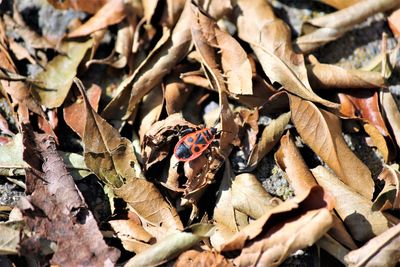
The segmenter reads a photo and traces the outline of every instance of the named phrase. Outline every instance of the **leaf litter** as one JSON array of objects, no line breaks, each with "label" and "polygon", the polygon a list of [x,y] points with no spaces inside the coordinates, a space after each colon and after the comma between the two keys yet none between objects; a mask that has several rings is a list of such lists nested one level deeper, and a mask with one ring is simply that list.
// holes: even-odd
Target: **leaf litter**
[{"label": "leaf litter", "polygon": [[[0,202],[0,252],[9,262],[34,262],[41,265],[82,266],[155,266],[164,264],[178,266],[279,266],[311,246],[325,251],[343,264],[351,266],[395,266],[399,261],[398,243],[400,199],[399,138],[400,117],[398,95],[393,89],[398,80],[398,43],[394,36],[399,35],[398,2],[393,0],[367,1],[319,1],[338,9],[327,8],[326,15],[304,20],[303,34],[292,40],[291,28],[268,1],[136,1],[105,0],[90,4],[83,0],[49,1],[34,6],[58,14],[80,14],[75,20],[63,15],[48,19],[53,23],[63,19],[62,35],[48,33],[41,12],[37,13],[39,24],[32,24],[22,5],[0,3],[0,140],[0,184],[18,184],[21,196],[18,203]],[[361,68],[350,69],[307,54],[329,42],[341,42],[341,37],[363,20],[380,12],[387,12],[389,32],[382,36],[381,53]],[[264,183],[259,174],[272,182],[275,175],[287,182],[294,194],[284,197],[276,192],[287,189],[280,183]],[[375,166],[359,154],[370,149],[382,165]],[[177,148],[195,158],[187,161],[175,156]],[[362,145],[356,147],[348,140],[356,133]],[[96,192],[89,181],[94,181],[101,192]],[[321,263],[322,259],[315,253],[313,261]],[[195,132],[195,138],[184,136]],[[175,146],[183,137],[185,142]]]}]

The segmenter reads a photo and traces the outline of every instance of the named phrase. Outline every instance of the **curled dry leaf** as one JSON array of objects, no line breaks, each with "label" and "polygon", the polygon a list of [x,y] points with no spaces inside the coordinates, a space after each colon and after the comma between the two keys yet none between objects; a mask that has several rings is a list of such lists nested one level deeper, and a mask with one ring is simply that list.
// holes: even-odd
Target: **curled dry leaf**
[{"label": "curled dry leaf", "polygon": [[77,70],[88,49],[92,46],[93,41],[90,39],[87,41],[82,43],[78,42],[67,42],[62,45],[62,49],[67,53],[64,55],[58,55],[46,65],[46,69],[35,76],[36,85],[34,88],[39,98],[41,104],[48,108],[55,108],[61,106],[67,96],[73,82],[73,78],[77,75]]},{"label": "curled dry leaf", "polygon": [[172,68],[186,55],[190,47],[191,42],[190,25],[192,17],[192,11],[190,5],[190,1],[186,1],[185,7],[177,23],[172,32],[171,36],[162,37],[159,42],[133,74],[123,81],[117,90],[117,94],[107,106],[104,110],[102,114],[106,119],[118,121],[125,120],[131,116],[140,100],[163,79],[164,76],[169,73]]},{"label": "curled dry leaf", "polygon": [[290,132],[286,132],[288,133],[281,138],[279,150],[275,154],[275,159],[278,165],[287,175],[287,179],[290,184],[294,190],[296,196],[308,195],[309,191],[315,186],[317,186],[315,179],[309,170],[309,169],[295,144],[290,135]]},{"label": "curled dry leaf", "polygon": [[253,170],[258,164],[272,149],[278,142],[290,120],[291,115],[290,112],[287,112],[282,114],[277,118],[271,121],[269,125],[267,125],[263,131],[259,141],[255,146],[250,155],[247,165],[248,170]]},{"label": "curled dry leaf", "polygon": [[314,88],[323,89],[335,89],[344,88],[351,89],[362,88],[367,89],[385,87],[385,82],[382,76],[379,72],[366,71],[362,70],[347,70],[335,65],[326,64],[322,64],[314,61],[313,63],[307,66],[307,71],[311,86]]},{"label": "curled dry leaf", "polygon": [[341,9],[346,8],[360,1],[361,0],[319,0],[319,1],[329,5],[337,9]]},{"label": "curled dry leaf", "polygon": [[317,108],[314,104],[309,101],[303,100],[298,97],[289,94],[291,114],[292,114],[292,121],[302,139],[338,176],[343,182],[368,199],[372,199],[374,184],[371,177],[371,173],[368,168],[348,147],[342,135],[340,120],[337,116],[327,111]]},{"label": "curled dry leaf", "polygon": [[125,200],[132,209],[146,222],[145,229],[157,229],[164,233],[177,229],[182,229],[182,224],[176,210],[167,203],[154,184],[148,181],[144,178],[134,153],[132,144],[129,140],[120,136],[119,132],[98,115],[92,108],[89,103],[80,80],[76,81],[84,100],[86,111],[86,123],[83,137],[84,147],[84,155],[86,164],[97,176],[102,181],[113,188],[115,195]]},{"label": "curled dry leaf", "polygon": [[233,180],[231,185],[232,197],[232,204],[234,209],[239,211],[251,217],[252,218],[257,219],[269,211],[279,203],[279,201],[271,196],[264,188],[257,178],[257,177],[249,173],[243,173],[236,176]]},{"label": "curled dry leaf", "polygon": [[125,249],[129,251],[133,252],[137,254],[149,248],[150,246],[150,242],[155,240],[153,239],[151,234],[150,234],[139,224],[138,224],[132,220],[113,220],[109,222],[111,226],[114,230],[121,241]]},{"label": "curled dry leaf", "polygon": [[212,51],[218,49],[221,56],[220,58],[224,76],[226,79],[227,89],[230,93],[235,94],[252,95],[252,74],[250,62],[246,53],[240,45],[230,34],[220,30],[215,21],[204,15],[197,7],[193,6],[191,7],[195,10],[194,21],[191,27],[192,27],[192,35],[198,52],[199,52],[202,59],[208,67],[212,69],[211,72],[218,72],[219,67],[216,63],[217,60],[216,51]]},{"label": "curled dry leaf", "polygon": [[89,20],[67,35],[69,38],[73,38],[88,35],[96,31],[101,29],[106,28],[111,25],[116,24],[120,22],[125,18],[126,14],[126,6],[123,0],[109,0],[106,4],[99,9],[94,16],[89,19]]},{"label": "curled dry leaf", "polygon": [[396,141],[397,147],[400,147],[400,114],[399,109],[391,92],[387,91],[383,91],[380,96],[381,100],[382,110],[383,108],[385,118],[386,118],[391,128],[393,133],[394,139]]},{"label": "curled dry leaf", "polygon": [[295,40],[295,45],[297,49],[303,53],[308,53],[321,46],[329,42],[337,39],[353,27],[353,26],[362,22],[368,17],[378,13],[387,11],[399,6],[398,1],[386,0],[365,0],[357,3],[346,8],[331,14],[309,20],[303,26],[303,31],[306,35],[301,36]]},{"label": "curled dry leaf", "polygon": [[[92,214],[68,172],[61,157],[57,152],[54,140],[44,134],[34,133],[29,126],[23,125],[23,142],[25,147],[23,157],[30,167],[26,168],[27,202],[21,202],[20,207],[25,221],[34,234],[30,236],[24,236],[21,241],[19,250],[24,255],[30,255],[32,247],[40,247],[40,240],[50,240],[56,243],[57,248],[50,262],[57,265],[69,266],[90,265],[96,266],[110,264],[115,264],[119,256],[119,252],[115,249],[107,246]],[[38,252],[34,257],[40,257]],[[38,258],[43,265],[43,259]]]},{"label": "curled dry leaf", "polygon": [[237,25],[239,37],[250,44],[258,59],[265,73],[272,82],[277,82],[282,85],[284,89],[303,98],[311,101],[320,103],[328,107],[339,107],[336,103],[331,102],[321,98],[313,92],[309,84],[303,55],[295,53],[292,48],[291,41],[291,36],[289,28],[283,21],[275,17],[273,11],[268,2],[261,0],[254,1],[240,0],[238,3]]},{"label": "curled dry leaf", "polygon": [[382,233],[378,236],[370,240],[362,247],[347,254],[344,258],[349,267],[350,266],[396,266],[400,259],[400,223],[389,229]]},{"label": "curled dry leaf", "polygon": [[164,88],[166,110],[169,116],[174,113],[180,112],[185,105],[192,90],[192,87],[184,82],[180,79],[176,72],[172,73],[176,75],[169,75],[166,80]]},{"label": "curled dry leaf", "polygon": [[338,214],[350,232],[353,238],[358,241],[364,242],[375,236],[380,234],[389,228],[389,223],[383,213],[378,211],[372,211],[372,202],[364,197],[358,194],[351,188],[346,185],[338,179],[326,169],[320,166],[311,170],[319,185],[320,185],[328,192],[335,197],[336,201],[335,208]]},{"label": "curled dry leaf", "polygon": [[[64,119],[68,126],[82,138],[83,136],[84,129],[86,122],[84,118],[86,118],[86,110],[83,103],[82,96],[79,96],[75,102],[63,108]],[[91,106],[97,112],[99,102],[101,95],[102,91],[100,87],[96,84],[92,84],[92,85],[87,91],[87,96]]]},{"label": "curled dry leaf", "polygon": [[150,247],[132,258],[124,265],[128,267],[139,266],[154,266],[162,264],[174,258],[183,252],[189,249],[201,241],[202,239],[207,238],[213,233],[214,226],[207,224],[194,224],[182,232],[178,232],[167,236],[160,241]]},{"label": "curled dry leaf", "polygon": [[381,173],[379,174],[378,179],[385,181],[385,186],[376,198],[372,207],[373,210],[378,210],[383,211],[389,209],[400,209],[400,173],[398,169],[398,165],[385,165]]},{"label": "curled dry leaf", "polygon": [[178,267],[206,267],[210,266],[227,267],[233,267],[233,264],[229,261],[222,255],[215,252],[208,251],[204,251],[188,250],[180,255],[173,266]]}]

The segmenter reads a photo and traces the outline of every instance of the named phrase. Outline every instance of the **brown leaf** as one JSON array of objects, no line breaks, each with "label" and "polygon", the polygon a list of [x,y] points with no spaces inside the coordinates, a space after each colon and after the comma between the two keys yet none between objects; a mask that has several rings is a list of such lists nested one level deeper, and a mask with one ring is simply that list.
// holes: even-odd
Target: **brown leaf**
[{"label": "brown leaf", "polygon": [[[68,126],[82,138],[83,137],[84,129],[86,122],[85,117],[86,119],[86,111],[82,97],[83,96],[79,96],[75,102],[68,106],[64,107],[63,111],[64,119]],[[87,91],[87,96],[91,106],[97,112],[99,102],[101,95],[102,91],[100,87],[96,84],[92,84],[92,85]]]},{"label": "brown leaf", "polygon": [[309,170],[309,169],[294,142],[291,137],[289,132],[281,138],[280,146],[279,150],[275,154],[275,159],[278,165],[287,175],[287,179],[290,184],[294,190],[296,196],[308,195],[309,191],[315,186],[317,186],[315,179]]},{"label": "brown leaf", "polygon": [[387,0],[364,0],[366,1],[361,1],[342,10],[320,17],[309,20],[303,26],[303,31],[306,35],[301,36],[295,40],[295,45],[297,49],[303,53],[308,53],[321,46],[340,37],[355,25],[365,21],[368,17],[378,13],[390,10],[400,5],[397,1]]},{"label": "brown leaf", "polygon": [[385,87],[385,82],[382,76],[379,72],[366,71],[362,70],[347,70],[335,65],[327,64],[322,64],[314,60],[312,64],[307,66],[308,77],[310,81],[312,88],[325,89],[330,89],[347,88],[352,89],[359,88],[363,88],[367,89]]},{"label": "brown leaf", "polygon": [[345,260],[348,266],[397,266],[400,259],[400,224],[397,225],[387,230],[378,236],[372,239],[366,244],[362,247],[356,250],[351,251],[350,253],[345,256]]},{"label": "brown leaf", "polygon": [[371,173],[366,165],[356,157],[356,156],[348,147],[342,135],[340,120],[334,114],[318,108],[312,103],[289,94],[291,114],[292,114],[292,121],[304,142],[334,171],[343,182],[365,197],[370,200],[372,196],[374,188],[374,184],[371,177]]},{"label": "brown leaf", "polygon": [[242,249],[241,254],[233,262],[238,266],[278,266],[291,254],[298,250],[312,245],[327,232],[332,223],[332,217],[328,209],[322,207],[321,209],[306,211],[296,218],[288,221],[277,230],[261,236],[256,240],[250,243]]},{"label": "brown leaf", "polygon": [[107,27],[111,25],[116,24],[120,22],[125,18],[126,14],[125,6],[123,0],[109,0],[106,4],[99,9],[94,16],[89,19],[89,20],[73,31],[67,35],[69,38],[73,38],[88,35],[96,31]]},{"label": "brown leaf", "polygon": [[273,11],[268,2],[261,0],[254,1],[238,0],[239,13],[237,20],[238,33],[240,38],[249,43],[256,55],[265,73],[272,82],[277,82],[282,85],[284,89],[305,99],[323,104],[329,107],[339,107],[336,103],[331,102],[321,98],[312,91],[307,77],[307,73],[304,62],[304,58],[302,54],[297,54],[293,51],[291,43],[291,36],[289,28],[283,21],[275,17]]},{"label": "brown leaf", "polygon": [[182,80],[178,78],[178,73],[174,72],[167,77],[164,89],[165,100],[166,110],[169,115],[181,111],[185,105],[187,100],[193,88],[189,85],[185,84]]},{"label": "brown leaf", "polygon": [[388,122],[392,130],[393,135],[398,147],[400,147],[400,114],[399,109],[391,92],[387,91],[382,91],[380,97],[381,95],[381,103],[384,113],[384,115]]},{"label": "brown leaf", "polygon": [[373,210],[378,210],[383,211],[389,209],[400,209],[400,173],[398,169],[398,165],[385,165],[381,173],[379,174],[378,179],[384,181],[385,183],[384,187],[375,200],[372,207]]},{"label": "brown leaf", "polygon": [[341,9],[346,8],[360,1],[361,0],[319,0],[319,1],[329,5],[337,9]]},{"label": "brown leaf", "polygon": [[388,22],[389,26],[391,29],[394,35],[398,37],[400,36],[400,9],[398,9],[392,13],[388,18]]},{"label": "brown leaf", "polygon": [[361,242],[366,241],[376,235],[378,235],[388,229],[389,225],[388,221],[382,213],[378,211],[372,211],[372,202],[364,197],[358,194],[351,188],[346,185],[338,179],[326,169],[320,166],[311,170],[319,185],[320,185],[334,196],[336,200],[335,208],[338,214],[350,232],[354,239]]},{"label": "brown leaf", "polygon": [[201,240],[210,236],[214,230],[214,226],[207,224],[193,224],[183,232],[177,232],[169,235],[165,237],[159,242],[150,247],[146,250],[136,255],[127,262],[125,266],[129,267],[138,266],[155,266],[160,265],[174,258],[183,252],[189,249],[195,245]]},{"label": "brown leaf", "polygon": [[175,229],[182,229],[182,224],[176,210],[167,203],[154,184],[148,181],[144,178],[139,165],[135,156],[131,142],[127,139],[120,136],[119,132],[98,115],[89,104],[82,85],[79,81],[76,80],[84,100],[87,114],[84,135],[83,137],[85,161],[88,167],[105,183],[109,185],[114,189],[114,193],[125,201],[147,224],[143,226],[147,230],[155,228],[165,233]]},{"label": "brown leaf", "polygon": [[152,240],[152,236],[140,225],[131,220],[113,220],[108,222],[116,233],[118,237],[121,241],[124,248],[129,251],[134,252],[137,254],[149,248],[150,244]]},{"label": "brown leaf", "polygon": [[[35,246],[40,247],[40,240],[50,240],[56,243],[57,248],[49,263],[58,265],[67,266],[91,265],[96,266],[108,264],[115,264],[119,256],[119,252],[115,249],[107,246],[92,214],[68,172],[57,150],[53,139],[43,134],[34,133],[29,126],[23,125],[24,145],[24,160],[31,166],[26,169],[27,201],[21,208],[25,220],[29,227],[35,234],[31,237],[23,237],[20,246],[20,252],[24,255],[35,253],[31,248]],[[38,257],[39,253],[33,256]]]},{"label": "brown leaf", "polygon": [[187,53],[191,43],[190,26],[190,22],[192,18],[192,13],[190,5],[190,1],[186,1],[185,7],[170,37],[167,36],[161,39],[142,64],[137,68],[133,74],[123,81],[117,90],[117,94],[107,106],[104,110],[102,114],[106,119],[119,121],[128,119],[144,95],[145,95],[159,83],[162,79]]},{"label": "brown leaf", "polygon": [[82,11],[92,14],[96,13],[100,8],[106,4],[110,0],[92,0],[88,1],[76,0],[66,0],[62,1],[54,0],[48,0],[48,2],[58,9],[68,9],[70,8],[75,10]]},{"label": "brown leaf", "polygon": [[173,267],[207,267],[211,266],[226,267],[233,267],[233,264],[229,261],[222,255],[215,252],[207,251],[202,251],[202,252],[194,250],[188,250],[180,255],[176,261]]},{"label": "brown leaf", "polygon": [[221,56],[221,63],[224,74],[227,80],[227,90],[233,94],[237,94],[252,95],[252,75],[251,66],[246,53],[237,41],[227,33],[219,29],[215,21],[209,18],[199,11],[197,7],[193,6],[195,17],[192,27],[192,36],[196,45],[196,48],[200,55],[203,61],[205,61],[207,66],[212,69],[212,72],[216,72],[220,69],[216,62],[216,49],[218,49]]}]

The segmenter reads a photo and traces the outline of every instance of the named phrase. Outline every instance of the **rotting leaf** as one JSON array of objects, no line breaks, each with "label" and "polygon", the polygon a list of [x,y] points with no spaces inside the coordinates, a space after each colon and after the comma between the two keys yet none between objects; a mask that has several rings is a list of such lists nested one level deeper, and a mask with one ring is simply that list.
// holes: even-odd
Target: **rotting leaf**
[{"label": "rotting leaf", "polygon": [[378,236],[368,241],[368,243],[356,250],[351,251],[350,253],[346,255],[344,259],[349,266],[396,266],[400,259],[400,224],[397,225],[389,229],[382,233]]},{"label": "rotting leaf", "polygon": [[[19,250],[22,255],[32,255],[32,247],[40,247],[40,239],[51,240],[56,243],[57,248],[49,263],[66,266],[115,264],[119,256],[119,252],[115,249],[107,246],[92,214],[86,205],[72,178],[68,173],[61,157],[57,152],[54,140],[45,134],[34,133],[28,125],[23,125],[24,160],[31,166],[26,169],[27,200],[25,204],[21,202],[20,207],[24,219],[28,226],[33,232],[33,236],[23,236],[21,241]],[[44,263],[38,254],[33,256]]]},{"label": "rotting leaf", "polygon": [[233,264],[229,261],[222,255],[215,252],[208,251],[204,251],[188,250],[180,255],[173,266],[178,267],[204,267],[208,266],[229,267],[233,267]]},{"label": "rotting leaf", "polygon": [[62,49],[66,51],[66,55],[58,55],[46,65],[46,70],[37,74],[35,77],[36,85],[34,88],[39,98],[41,104],[49,108],[55,108],[61,106],[67,95],[73,82],[73,78],[77,75],[77,69],[88,49],[92,46],[93,40],[89,39],[88,41],[82,43],[78,42],[67,42],[63,44]]},{"label": "rotting leaf", "polygon": [[96,31],[107,27],[110,25],[116,24],[120,22],[125,18],[126,14],[125,5],[123,0],[109,0],[106,4],[99,9],[94,16],[89,19],[89,20],[73,31],[67,35],[70,38],[78,37],[88,35]]},{"label": "rotting leaf", "polygon": [[138,266],[154,266],[162,264],[169,260],[174,258],[184,251],[188,250],[195,245],[201,240],[210,236],[214,230],[214,226],[209,224],[194,224],[182,232],[178,232],[167,236],[163,239],[157,243],[153,245],[146,250],[138,254],[132,258],[127,262],[125,266],[129,267]]},{"label": "rotting leaf", "polygon": [[354,189],[350,188],[338,179],[325,168],[321,166],[312,169],[312,172],[318,183],[320,185],[328,192],[335,197],[336,201],[335,205],[335,209],[355,240],[363,242],[368,240],[376,235],[380,234],[389,228],[389,223],[385,216],[379,211],[372,211],[372,202],[364,197],[356,193]]},{"label": "rotting leaf", "polygon": [[304,142],[334,171],[343,182],[368,199],[372,199],[374,184],[371,177],[371,173],[368,168],[348,147],[342,135],[340,120],[337,116],[327,111],[318,108],[312,103],[289,94],[291,114],[292,121]]},{"label": "rotting leaf", "polygon": [[288,26],[281,20],[275,17],[273,11],[268,2],[261,0],[254,1],[240,0],[238,2],[237,26],[240,38],[249,43],[260,62],[265,73],[272,82],[277,82],[282,85],[284,89],[305,99],[322,104],[328,107],[338,108],[338,104],[323,99],[313,92],[309,83],[303,55],[295,53],[292,48],[290,31]]}]

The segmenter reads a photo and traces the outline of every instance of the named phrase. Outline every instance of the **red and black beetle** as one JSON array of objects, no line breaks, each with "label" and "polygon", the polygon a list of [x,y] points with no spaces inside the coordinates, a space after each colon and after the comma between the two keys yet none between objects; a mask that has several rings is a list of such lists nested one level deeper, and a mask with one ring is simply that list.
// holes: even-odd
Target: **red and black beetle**
[{"label": "red and black beetle", "polygon": [[217,133],[217,129],[213,127],[209,128],[204,128],[187,134],[182,137],[177,143],[174,149],[174,154],[176,158],[180,161],[184,162],[193,160],[199,157],[209,146],[214,139]]}]

